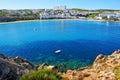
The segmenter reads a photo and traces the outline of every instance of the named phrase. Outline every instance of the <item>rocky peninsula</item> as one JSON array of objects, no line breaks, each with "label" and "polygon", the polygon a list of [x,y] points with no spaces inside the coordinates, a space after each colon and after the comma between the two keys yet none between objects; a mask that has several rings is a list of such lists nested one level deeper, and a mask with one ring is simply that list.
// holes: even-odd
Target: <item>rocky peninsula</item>
[{"label": "rocky peninsula", "polygon": [[[61,73],[61,75],[63,78],[63,80],[117,80],[116,71],[117,69],[120,65],[120,50],[114,52],[110,55],[104,55],[102,54],[98,55],[93,63],[93,65],[82,68],[80,68],[76,70],[67,70],[67,72],[65,73]],[[47,69],[57,70],[57,67],[50,65],[48,65],[44,63],[38,66],[35,66],[27,60],[19,57],[18,56],[14,58],[10,57],[6,57],[2,54],[0,54],[0,80],[19,80],[19,79],[23,74],[27,73],[32,70],[36,70],[40,69],[49,68]]]}]

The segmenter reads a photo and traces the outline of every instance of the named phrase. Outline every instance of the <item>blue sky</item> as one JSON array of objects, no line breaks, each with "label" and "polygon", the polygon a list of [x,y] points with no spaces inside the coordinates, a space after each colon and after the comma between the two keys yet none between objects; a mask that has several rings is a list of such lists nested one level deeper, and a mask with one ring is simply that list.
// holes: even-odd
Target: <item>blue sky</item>
[{"label": "blue sky", "polygon": [[54,6],[61,5],[65,5],[69,8],[75,8],[90,9],[119,9],[120,11],[120,0],[1,0],[0,3],[0,9],[35,9],[48,8],[46,9],[53,8]]}]

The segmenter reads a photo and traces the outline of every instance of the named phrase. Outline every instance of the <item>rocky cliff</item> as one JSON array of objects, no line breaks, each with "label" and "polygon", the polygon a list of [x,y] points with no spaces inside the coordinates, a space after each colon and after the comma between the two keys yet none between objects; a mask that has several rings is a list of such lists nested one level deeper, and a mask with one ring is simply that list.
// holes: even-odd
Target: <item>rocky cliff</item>
[{"label": "rocky cliff", "polygon": [[[120,50],[116,51],[113,54],[109,55],[103,55],[101,54],[97,56],[93,64],[93,65],[83,68],[80,68],[76,70],[67,70],[67,72],[65,73],[61,73],[63,78],[63,80],[117,80],[116,75],[116,71],[118,67],[119,65],[120,67]],[[23,59],[19,57],[11,58],[13,57],[6,57],[2,54],[0,54],[0,80],[19,80],[20,77],[24,74],[32,70],[36,70],[40,69],[49,68],[47,69],[57,70],[57,67],[49,65],[48,65],[44,63],[41,65],[37,67],[35,66],[31,63],[25,59]]]},{"label": "rocky cliff", "polygon": [[71,71],[73,70],[67,70],[67,71],[66,73],[62,75],[64,80],[117,80],[116,77],[116,70],[118,67],[119,65],[120,67],[120,50],[116,51],[112,54],[110,55],[105,56],[107,55],[103,55],[101,54],[97,56],[92,66],[87,66],[89,67],[82,68],[75,70]]},{"label": "rocky cliff", "polygon": [[19,57],[18,56],[14,58],[12,57],[6,57],[2,54],[0,54],[0,80],[19,80],[22,75],[31,71],[32,70],[47,69],[58,70],[56,66],[50,65],[46,65],[48,64],[44,63],[38,66],[35,66],[27,60]]},{"label": "rocky cliff", "polygon": [[29,72],[29,71],[34,69],[35,67],[35,66],[25,59],[23,59],[19,57],[11,58],[13,57],[6,57],[2,54],[0,54],[0,80],[19,80],[19,78],[20,78],[22,74]]}]

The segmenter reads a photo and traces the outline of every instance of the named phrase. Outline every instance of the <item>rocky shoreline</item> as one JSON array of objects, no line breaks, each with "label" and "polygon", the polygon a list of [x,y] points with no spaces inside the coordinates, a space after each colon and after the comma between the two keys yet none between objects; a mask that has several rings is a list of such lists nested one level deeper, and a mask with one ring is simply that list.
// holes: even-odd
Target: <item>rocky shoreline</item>
[{"label": "rocky shoreline", "polygon": [[64,74],[63,75],[64,80],[118,80],[116,76],[116,71],[117,69],[120,65],[120,50],[114,52],[110,55],[106,55],[108,56],[102,54],[98,55],[95,60],[92,66],[84,67],[86,68],[80,68],[76,70],[66,70],[68,71]]},{"label": "rocky shoreline", "polygon": [[[63,80],[117,80],[116,75],[116,70],[120,64],[120,50],[119,50],[117,51],[116,51],[110,55],[103,55],[101,54],[97,56],[93,64],[93,65],[87,67],[76,69],[78,70],[67,70],[67,72],[65,73],[61,73],[61,75],[63,78]],[[18,56],[14,58],[10,57],[6,57],[2,54],[0,54],[0,80],[19,80],[19,79],[23,74],[27,73],[32,70],[37,70],[47,68],[47,69],[58,70],[59,72],[58,68],[52,65],[48,65],[44,63],[38,66],[35,66],[27,60],[19,57]]]}]

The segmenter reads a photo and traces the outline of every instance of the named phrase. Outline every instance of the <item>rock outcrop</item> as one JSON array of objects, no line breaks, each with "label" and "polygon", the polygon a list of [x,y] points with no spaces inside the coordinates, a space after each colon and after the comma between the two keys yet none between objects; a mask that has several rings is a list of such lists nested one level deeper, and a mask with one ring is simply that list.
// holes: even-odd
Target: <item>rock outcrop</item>
[{"label": "rock outcrop", "polygon": [[45,63],[42,64],[37,67],[37,70],[42,69],[49,69],[54,70],[58,70],[57,66],[52,65],[48,65]]},{"label": "rock outcrop", "polygon": [[2,54],[0,54],[0,80],[19,80],[20,78],[23,74],[27,73],[32,70],[47,69],[57,70],[57,67],[56,67],[52,65],[48,65],[45,63],[42,64],[38,66],[35,66],[27,60],[19,57],[18,56],[14,58],[12,57],[6,57]]},{"label": "rock outcrop", "polygon": [[20,78],[22,74],[29,72],[31,70],[35,69],[35,66],[25,59],[23,59],[19,57],[14,58],[10,57],[6,57],[2,54],[0,54],[0,80],[19,80],[19,78]]},{"label": "rock outcrop", "polygon": [[78,69],[76,70],[71,71],[73,70],[67,70],[67,71],[66,73],[61,76],[63,76],[63,80],[117,80],[116,77],[116,75],[115,70],[116,70],[119,65],[120,67],[120,50],[116,51],[111,55],[106,56],[101,54],[97,56],[92,66],[87,67]]}]

